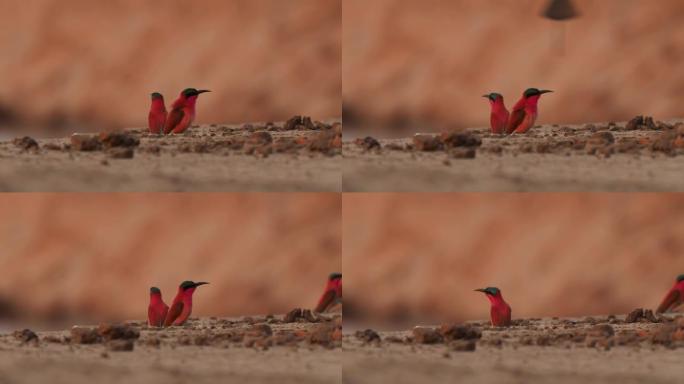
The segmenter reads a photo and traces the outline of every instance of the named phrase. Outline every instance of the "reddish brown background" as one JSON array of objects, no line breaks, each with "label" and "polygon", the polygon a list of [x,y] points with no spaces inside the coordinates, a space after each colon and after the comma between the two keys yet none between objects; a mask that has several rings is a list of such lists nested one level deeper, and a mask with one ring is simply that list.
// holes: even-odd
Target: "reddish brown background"
[{"label": "reddish brown background", "polygon": [[210,88],[214,93],[202,96],[198,104],[198,123],[284,120],[295,114],[308,114],[320,119],[341,116],[341,0],[148,0],[120,0],[102,1],[80,0],[0,1],[0,129],[86,130],[112,126],[142,126],[146,125],[150,91],[162,92],[170,104],[185,87]]},{"label": "reddish brown background", "polygon": [[388,322],[403,320],[458,320],[487,318],[489,305],[485,296],[472,289],[497,285],[513,309],[514,317],[545,316],[572,316],[625,313],[637,307],[655,308],[678,274],[684,273],[684,196],[677,194],[483,194],[345,194],[343,202],[343,265],[345,276],[345,317]]},{"label": "reddish brown background", "polygon": [[540,104],[540,123],[580,123],[615,120],[624,122],[638,114],[647,114],[662,119],[684,116],[684,73],[681,69],[684,59],[684,2],[677,0],[573,0],[582,17],[566,23],[566,36],[563,48],[562,24],[539,17],[548,0],[424,0],[345,0],[343,11],[343,93],[347,123],[358,122],[366,129],[378,133],[383,125],[395,130],[403,127],[410,132],[454,126],[467,127],[488,125],[489,107],[481,95],[494,91],[503,93],[510,108],[527,87],[554,89],[556,93],[544,96]]},{"label": "reddish brown background", "polygon": [[0,289],[5,312],[14,307],[15,315],[39,321],[75,318],[87,320],[141,319],[146,317],[148,290],[151,285],[160,286],[168,304],[172,299],[181,280],[210,281],[210,285],[200,287],[196,293],[194,313],[198,315],[234,315],[282,313],[296,307],[312,308],[322,292],[328,273],[341,270],[341,202],[339,194],[4,194],[0,196]]}]

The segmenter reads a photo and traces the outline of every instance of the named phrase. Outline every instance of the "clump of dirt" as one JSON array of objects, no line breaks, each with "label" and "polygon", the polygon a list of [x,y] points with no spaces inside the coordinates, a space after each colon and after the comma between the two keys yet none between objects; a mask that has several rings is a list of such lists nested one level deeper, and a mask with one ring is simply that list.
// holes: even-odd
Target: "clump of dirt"
[{"label": "clump of dirt", "polygon": [[89,152],[92,151],[97,151],[102,149],[102,144],[98,136],[89,134],[73,134],[70,139],[71,143],[72,150]]},{"label": "clump of dirt", "polygon": [[37,141],[34,139],[28,136],[24,136],[24,137],[14,139],[13,142],[14,145],[20,148],[24,151],[30,151],[28,150],[36,151],[39,149],[39,145]]},{"label": "clump of dirt", "polygon": [[371,329],[365,329],[367,330],[360,331],[356,331],[355,333],[355,337],[360,340],[362,340],[364,343],[379,342],[381,341],[381,338],[378,333]]},{"label": "clump of dirt", "polygon": [[658,129],[652,117],[648,116],[643,116],[639,115],[632,119],[626,124],[625,129],[629,131],[634,130],[647,130],[645,129],[653,130]]},{"label": "clump of dirt", "polygon": [[13,336],[23,344],[33,343],[36,344],[40,341],[39,340],[38,336],[36,333],[29,329],[25,329],[21,330],[18,330],[13,332]]},{"label": "clump of dirt", "polygon": [[482,338],[482,330],[477,327],[469,325],[449,324],[443,324],[440,328],[440,332],[444,339],[448,341],[461,340],[476,340]]},{"label": "clump of dirt", "polygon": [[99,134],[99,139],[105,149],[117,147],[133,148],[140,145],[140,139],[136,137],[132,134],[128,132],[116,131],[118,132],[104,132]]},{"label": "clump of dirt", "polygon": [[284,130],[310,130],[317,129],[313,123],[311,118],[307,116],[294,116],[286,121],[284,125]]},{"label": "clump of dirt", "polygon": [[94,344],[100,342],[100,336],[98,332],[95,328],[76,326],[71,329],[71,333],[70,342],[77,344]]},{"label": "clump of dirt", "polygon": [[444,149],[444,146],[442,142],[439,137],[431,135],[419,134],[413,137],[413,147],[418,151],[422,151],[429,152],[438,151]]},{"label": "clump of dirt", "polygon": [[140,338],[140,331],[136,328],[132,326],[124,324],[108,324],[104,323],[99,325],[97,332],[102,339],[106,341],[121,339],[126,340],[134,340]]},{"label": "clump of dirt", "polygon": [[637,308],[629,313],[626,317],[625,322],[630,323],[642,322],[657,323],[661,321],[653,314],[652,310],[648,310],[640,308]]},{"label": "clump of dirt", "polygon": [[366,151],[369,151],[375,149],[381,149],[381,145],[375,138],[368,136],[362,139],[358,137],[355,141],[356,145],[362,148]]},{"label": "clump of dirt", "polygon": [[444,342],[444,337],[442,335],[437,329],[429,327],[415,327],[412,332],[413,332],[413,342],[420,344],[435,344]]},{"label": "clump of dirt", "polygon": [[480,147],[482,144],[482,139],[477,135],[471,132],[450,132],[442,133],[440,137],[441,142],[443,143],[445,148],[466,147]]},{"label": "clump of dirt", "polygon": [[305,322],[319,322],[319,319],[313,314],[311,310],[298,308],[295,308],[287,313],[283,319],[284,323]]}]

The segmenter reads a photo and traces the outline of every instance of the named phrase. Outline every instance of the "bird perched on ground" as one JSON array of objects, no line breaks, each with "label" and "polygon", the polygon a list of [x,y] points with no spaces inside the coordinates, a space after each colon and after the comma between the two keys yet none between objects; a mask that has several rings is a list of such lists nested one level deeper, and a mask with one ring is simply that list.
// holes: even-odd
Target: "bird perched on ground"
[{"label": "bird perched on ground", "polygon": [[490,118],[490,122],[491,132],[494,134],[501,134],[505,133],[507,124],[509,119],[509,112],[506,108],[504,103],[504,99],[502,95],[498,93],[491,93],[487,95],[483,95],[483,97],[488,98],[490,102],[491,107]]},{"label": "bird perched on ground", "polygon": [[148,126],[151,134],[159,134],[163,132],[167,116],[167,112],[164,101],[163,95],[157,92],[151,93],[151,103],[150,110],[148,116]]},{"label": "bird perched on ground", "polygon": [[516,103],[511,112],[506,129],[506,133],[510,134],[515,133],[525,133],[532,127],[533,127],[538,115],[537,108],[538,101],[542,94],[554,92],[550,90],[541,90],[534,88],[528,88],[523,94],[522,98]]},{"label": "bird perched on ground", "polygon": [[656,313],[668,312],[673,310],[684,302],[684,274],[677,276],[674,286],[668,291],[665,297],[657,308]]},{"label": "bird perched on ground", "polygon": [[172,303],[164,322],[164,326],[167,327],[171,325],[181,325],[185,323],[190,316],[192,311],[192,300],[195,289],[199,286],[209,284],[208,282],[202,282],[184,281],[179,286],[177,294]]},{"label": "bird perched on ground", "polygon": [[314,311],[320,313],[325,312],[329,310],[337,304],[341,304],[342,300],[342,273],[331,273],[328,278],[323,294],[319,300],[317,305]]},{"label": "bird perched on ground", "polygon": [[504,300],[499,289],[495,287],[489,287],[482,289],[474,290],[485,293],[491,304],[491,308],[490,312],[491,318],[491,322],[493,326],[501,327],[510,326],[511,322],[511,308]]},{"label": "bird perched on ground", "polygon": [[177,99],[173,103],[171,112],[169,113],[165,123],[164,132],[165,134],[174,133],[178,134],[183,132],[193,123],[196,114],[195,107],[198,96],[202,93],[211,92],[208,90],[198,90],[194,88],[188,88],[183,90]]},{"label": "bird perched on ground", "polygon": [[148,308],[148,322],[149,326],[154,327],[161,327],[163,324],[167,315],[169,308],[163,301],[161,292],[159,288],[155,287],[150,287],[150,300]]}]

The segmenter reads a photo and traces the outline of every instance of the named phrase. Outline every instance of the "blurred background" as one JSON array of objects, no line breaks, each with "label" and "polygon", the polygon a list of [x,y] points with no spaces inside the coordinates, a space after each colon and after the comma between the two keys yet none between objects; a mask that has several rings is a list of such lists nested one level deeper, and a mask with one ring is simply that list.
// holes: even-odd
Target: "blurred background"
[{"label": "blurred background", "polygon": [[661,120],[684,117],[684,25],[680,22],[684,15],[684,1],[677,0],[571,0],[580,17],[565,21],[553,21],[541,16],[551,0],[373,0],[345,0],[343,11],[343,88],[345,133],[366,134],[388,136],[459,127],[484,127],[489,125],[489,104],[481,95],[491,92],[503,93],[509,110],[528,86],[556,90],[540,100],[540,124],[626,121],[639,114],[651,115]]},{"label": "blurred background", "polygon": [[318,119],[341,116],[341,0],[195,0],[191,2],[179,0],[121,0],[101,1],[79,0],[0,1],[0,135],[15,134],[19,131],[36,135],[57,136],[68,132],[97,130],[128,126],[146,127],[150,92],[157,91],[164,93],[168,107],[183,89],[189,87],[211,89],[213,93],[202,96],[198,104],[198,123],[238,123],[252,121],[281,121],[298,114],[310,115]]},{"label": "blurred background", "polygon": [[53,328],[79,323],[136,319],[146,319],[150,285],[161,287],[165,302],[170,305],[182,280],[210,281],[195,292],[193,316],[229,316],[284,313],[296,307],[313,308],[322,293],[329,273],[341,270],[341,200],[339,194],[187,194],[0,194],[0,323]]},{"label": "blurred background", "polygon": [[489,303],[485,296],[473,289],[496,286],[500,288],[506,301],[512,306],[514,318],[624,314],[636,308],[655,308],[673,284],[677,275],[684,273],[684,194],[504,194],[463,194],[346,194],[343,199],[343,267],[345,275],[345,322],[387,327],[413,325],[417,322],[438,323],[450,321],[489,319]]}]

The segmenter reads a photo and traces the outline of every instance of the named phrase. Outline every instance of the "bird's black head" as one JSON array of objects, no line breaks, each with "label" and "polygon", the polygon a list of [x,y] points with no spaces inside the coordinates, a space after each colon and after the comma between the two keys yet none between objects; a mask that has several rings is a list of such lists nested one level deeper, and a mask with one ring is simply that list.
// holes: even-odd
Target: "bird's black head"
[{"label": "bird's black head", "polygon": [[207,282],[198,282],[188,281],[183,281],[180,285],[180,289],[181,287],[184,291],[185,290],[192,288],[195,288],[201,285],[210,284]]},{"label": "bird's black head", "polygon": [[154,99],[163,99],[163,95],[161,93],[157,92],[153,92],[152,94],[151,92],[151,98]]},{"label": "bird's black head", "polygon": [[682,274],[678,276],[676,280],[678,281],[676,282],[680,282],[684,281],[684,274]]},{"label": "bird's black head", "polygon": [[340,273],[334,272],[336,273],[331,273],[329,276],[329,281],[336,280],[336,279],[340,279],[342,278],[342,274]]},{"label": "bird's black head", "polygon": [[187,88],[181,92],[186,97],[196,96],[202,93],[209,92],[211,91],[209,90],[198,90],[194,88]]},{"label": "bird's black head", "polygon": [[553,92],[554,91],[548,90],[540,90],[536,88],[528,88],[524,93],[524,97],[527,98],[534,96],[541,95],[541,94]]},{"label": "bird's black head", "polygon": [[153,294],[161,294],[161,290],[157,287],[151,287],[150,289],[150,293]]},{"label": "bird's black head", "polygon": [[500,292],[500,290],[498,288],[494,287],[486,287],[488,288],[480,289],[476,289],[475,291],[483,292],[483,293],[494,296],[498,295]]},{"label": "bird's black head", "polygon": [[498,99],[502,99],[503,97],[501,94],[497,93],[491,93],[489,94],[484,95],[481,97],[487,98],[492,101],[496,101]]}]

